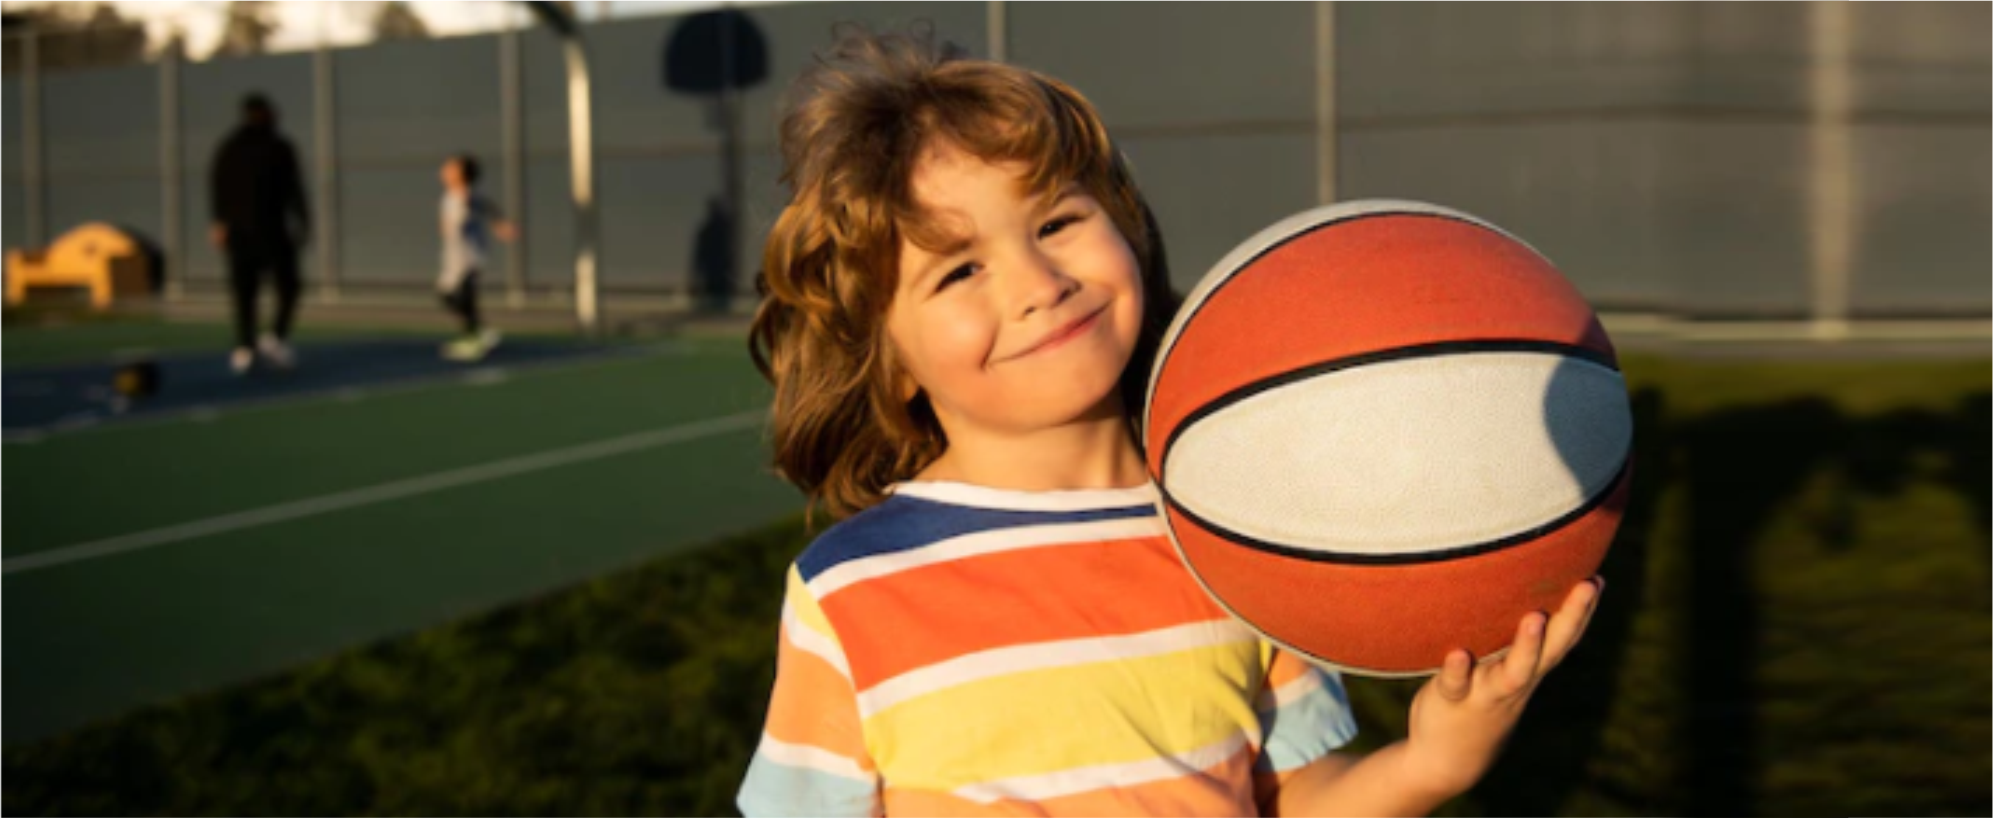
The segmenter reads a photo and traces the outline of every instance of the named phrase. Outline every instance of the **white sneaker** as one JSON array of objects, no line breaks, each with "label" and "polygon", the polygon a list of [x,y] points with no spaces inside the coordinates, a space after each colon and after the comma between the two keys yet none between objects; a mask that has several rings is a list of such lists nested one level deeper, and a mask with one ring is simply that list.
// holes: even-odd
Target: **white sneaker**
[{"label": "white sneaker", "polygon": [[278,369],[290,369],[296,365],[296,356],[292,348],[273,335],[265,334],[259,338],[257,353]]},{"label": "white sneaker", "polygon": [[231,353],[229,359],[229,367],[232,373],[237,376],[246,375],[253,367],[256,357],[254,350],[248,347],[237,347]]},{"label": "white sneaker", "polygon": [[482,351],[480,357],[489,353],[498,347],[502,339],[502,333],[494,328],[486,328],[479,334],[478,338]]}]

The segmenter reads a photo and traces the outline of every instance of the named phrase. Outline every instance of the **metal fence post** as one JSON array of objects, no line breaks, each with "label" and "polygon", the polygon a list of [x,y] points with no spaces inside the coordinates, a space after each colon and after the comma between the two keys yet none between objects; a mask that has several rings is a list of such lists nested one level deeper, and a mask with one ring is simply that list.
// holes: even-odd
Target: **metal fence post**
[{"label": "metal fence post", "polygon": [[1005,62],[1008,58],[1009,32],[1007,9],[1005,0],[991,0],[987,4],[986,32],[989,59],[995,62]]},{"label": "metal fence post", "polygon": [[162,246],[164,271],[167,275],[165,293],[167,299],[176,301],[184,298],[187,260],[185,249],[184,188],[181,137],[181,93],[179,44],[177,39],[164,50],[159,66],[160,86],[160,149],[162,204]]},{"label": "metal fence post", "polygon": [[1852,7],[1842,3],[1816,2],[1808,3],[1810,30],[1810,111],[1807,219],[1811,290],[1812,337],[1824,340],[1842,339],[1848,335],[1851,270],[1855,246],[1854,214],[1856,189],[1851,123],[1853,84],[1850,56],[1853,33]]},{"label": "metal fence post", "polygon": [[337,135],[337,105],[333,54],[321,38],[316,48],[313,65],[314,131],[314,223],[311,230],[318,270],[320,298],[327,303],[337,303],[341,293],[341,276],[338,253],[340,234],[338,214]]},{"label": "metal fence post", "polygon": [[1330,0],[1320,0],[1315,6],[1316,120],[1317,152],[1317,204],[1329,204],[1336,201],[1338,161],[1337,93],[1335,3]]},{"label": "metal fence post", "polygon": [[526,265],[529,236],[523,218],[525,182],[522,59],[522,36],[518,26],[512,26],[499,36],[502,163],[504,177],[503,204],[506,218],[521,226],[505,256],[506,299],[508,306],[517,309],[524,306],[526,295]]},{"label": "metal fence post", "polygon": [[45,246],[48,240],[46,205],[46,182],[43,165],[43,114],[41,100],[38,30],[30,28],[20,36],[23,42],[22,125],[23,180],[26,217],[27,246],[37,248]]}]

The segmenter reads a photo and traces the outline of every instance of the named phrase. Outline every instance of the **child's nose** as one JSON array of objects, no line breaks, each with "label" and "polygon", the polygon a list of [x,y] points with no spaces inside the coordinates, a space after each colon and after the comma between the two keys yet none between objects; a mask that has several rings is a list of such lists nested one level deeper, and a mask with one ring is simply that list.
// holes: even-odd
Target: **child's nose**
[{"label": "child's nose", "polygon": [[1012,297],[1015,308],[1010,311],[1015,317],[1022,318],[1056,306],[1078,289],[1078,282],[1063,272],[1055,261],[1036,249],[1023,254],[1019,262],[1012,268],[1011,283]]}]

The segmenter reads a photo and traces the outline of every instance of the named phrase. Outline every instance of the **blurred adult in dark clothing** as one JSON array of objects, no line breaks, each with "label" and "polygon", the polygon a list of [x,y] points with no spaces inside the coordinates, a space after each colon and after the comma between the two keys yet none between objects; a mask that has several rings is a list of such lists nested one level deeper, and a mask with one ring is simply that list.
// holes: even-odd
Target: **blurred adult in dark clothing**
[{"label": "blurred adult in dark clothing", "polygon": [[[236,342],[229,364],[237,374],[247,373],[259,358],[278,368],[289,368],[296,360],[287,342],[301,290],[297,250],[309,237],[309,217],[295,149],[276,129],[276,113],[268,99],[253,93],[242,102],[243,123],[221,144],[212,163],[210,196],[212,212],[210,240],[226,254],[235,311]],[[266,273],[274,279],[279,302],[273,330],[257,339],[257,294]]]},{"label": "blurred adult in dark clothing", "polygon": [[733,220],[729,207],[718,198],[709,199],[707,214],[695,237],[694,260],[695,283],[694,287],[698,307],[708,313],[725,313],[732,303],[734,284]]}]

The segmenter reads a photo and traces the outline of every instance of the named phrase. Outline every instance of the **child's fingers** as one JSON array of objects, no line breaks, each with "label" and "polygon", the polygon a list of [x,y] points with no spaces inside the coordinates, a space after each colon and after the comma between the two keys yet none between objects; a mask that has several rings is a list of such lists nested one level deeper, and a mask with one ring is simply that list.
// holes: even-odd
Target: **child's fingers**
[{"label": "child's fingers", "polygon": [[1568,596],[1558,614],[1552,618],[1548,628],[1542,671],[1547,672],[1558,665],[1575,646],[1585,631],[1602,595],[1604,582],[1603,577],[1594,577],[1576,586]]},{"label": "child's fingers", "polygon": [[1533,612],[1526,615],[1519,624],[1516,637],[1499,668],[1493,669],[1498,679],[1496,693],[1505,696],[1513,695],[1528,688],[1536,679],[1538,665],[1542,657],[1547,617],[1540,612]]},{"label": "child's fingers", "polygon": [[1471,656],[1464,650],[1454,650],[1447,655],[1443,663],[1440,673],[1436,675],[1432,683],[1437,693],[1446,700],[1456,702],[1465,700],[1471,691],[1474,666]]}]

